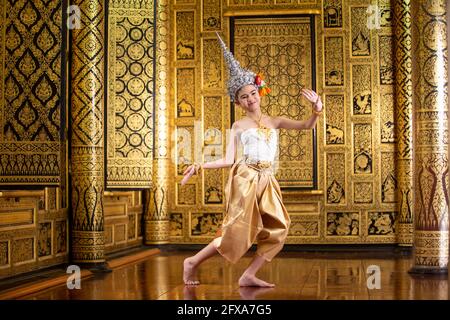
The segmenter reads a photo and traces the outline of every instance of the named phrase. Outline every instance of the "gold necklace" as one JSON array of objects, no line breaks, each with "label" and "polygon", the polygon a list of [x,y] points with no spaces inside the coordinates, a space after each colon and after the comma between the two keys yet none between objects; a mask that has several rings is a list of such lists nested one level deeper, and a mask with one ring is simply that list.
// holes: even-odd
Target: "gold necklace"
[{"label": "gold necklace", "polygon": [[254,120],[254,119],[250,117],[250,118],[258,124],[257,133],[261,135],[265,138],[266,141],[269,141],[271,137],[272,132],[270,128],[267,127],[261,123],[263,114],[262,111],[258,120]]}]

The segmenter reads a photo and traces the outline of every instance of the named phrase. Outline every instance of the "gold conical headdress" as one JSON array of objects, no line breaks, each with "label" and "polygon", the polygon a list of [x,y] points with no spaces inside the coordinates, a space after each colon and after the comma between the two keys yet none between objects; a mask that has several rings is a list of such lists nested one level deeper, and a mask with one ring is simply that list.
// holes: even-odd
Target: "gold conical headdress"
[{"label": "gold conical headdress", "polygon": [[228,78],[227,85],[228,93],[232,101],[234,101],[236,97],[236,94],[243,86],[251,84],[255,86],[259,91],[260,95],[264,95],[270,92],[270,89],[266,87],[264,82],[259,74],[257,75],[253,72],[249,70],[242,68],[239,63],[234,57],[233,55],[226,46],[220,35],[216,32],[218,39],[223,51],[224,58],[228,68]]}]

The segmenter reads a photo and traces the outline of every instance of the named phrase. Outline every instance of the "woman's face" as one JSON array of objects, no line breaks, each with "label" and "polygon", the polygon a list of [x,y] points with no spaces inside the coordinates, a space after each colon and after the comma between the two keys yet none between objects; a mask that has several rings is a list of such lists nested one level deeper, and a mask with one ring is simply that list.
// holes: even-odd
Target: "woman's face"
[{"label": "woman's face", "polygon": [[251,112],[256,110],[260,108],[260,97],[257,89],[255,85],[249,84],[250,85],[246,85],[240,89],[237,93],[236,104],[237,104],[242,107],[245,111],[249,111]]}]

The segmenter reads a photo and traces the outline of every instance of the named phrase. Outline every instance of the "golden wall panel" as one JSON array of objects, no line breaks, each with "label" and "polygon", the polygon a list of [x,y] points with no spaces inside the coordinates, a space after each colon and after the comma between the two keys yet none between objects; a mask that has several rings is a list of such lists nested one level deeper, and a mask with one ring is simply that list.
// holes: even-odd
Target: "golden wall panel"
[{"label": "golden wall panel", "polygon": [[222,59],[217,58],[222,54],[220,46],[216,38],[210,39],[202,39],[203,66],[202,73],[202,85],[203,89],[215,89],[222,86],[222,72],[223,68],[222,63]]},{"label": "golden wall panel", "polygon": [[368,229],[367,236],[377,236],[390,237],[395,238],[395,231],[396,212],[368,212]]},{"label": "golden wall panel", "polygon": [[196,190],[196,184],[194,183],[188,183],[183,186],[179,183],[177,183],[177,188],[176,192],[177,196],[177,205],[194,205],[197,203],[196,198],[197,193]]},{"label": "golden wall panel", "polygon": [[326,145],[341,145],[345,144],[346,119],[344,95],[330,94],[325,96],[325,107],[326,131]]},{"label": "golden wall panel", "polygon": [[191,60],[195,59],[195,15],[194,11],[179,11],[175,13],[176,27],[176,60]]},{"label": "golden wall panel", "polygon": [[203,4],[202,9],[202,31],[220,31],[222,26],[222,0],[203,0],[202,3]]},{"label": "golden wall panel", "polygon": [[55,223],[54,237],[55,241],[55,255],[67,253],[68,249],[68,221],[66,220],[56,220]]},{"label": "golden wall panel", "polygon": [[291,221],[291,225],[290,227],[288,236],[292,238],[293,237],[312,237],[317,238],[319,235],[319,222],[316,216],[310,218],[300,215],[290,214]]},{"label": "golden wall panel", "polygon": [[129,1],[112,0],[109,5],[108,18],[108,38],[107,43],[108,49],[107,120],[107,188],[134,188],[150,186],[152,178],[153,140],[154,94],[154,17],[154,1],[141,2],[138,6],[135,2],[131,9]]},{"label": "golden wall panel", "polygon": [[62,2],[57,0],[42,2],[22,0],[18,1],[3,1],[0,5],[0,31],[0,79],[0,185],[60,185],[61,159],[60,149],[61,113],[61,97],[65,82],[60,80],[64,66],[61,62],[62,38]]},{"label": "golden wall panel", "polygon": [[4,222],[0,230],[0,279],[19,274],[68,262],[68,209],[61,206],[62,200],[62,191],[58,188],[47,188],[43,190],[17,191],[5,191],[0,193],[0,221]]},{"label": "golden wall panel", "polygon": [[137,223],[137,214],[131,214],[131,212],[128,216],[127,231],[127,240],[133,240],[137,238],[137,227],[136,229]]},{"label": "golden wall panel", "polygon": [[176,94],[177,116],[180,117],[195,117],[196,93],[194,85],[195,83],[195,68],[178,68],[176,74]]},{"label": "golden wall panel", "polygon": [[351,6],[350,8],[351,30],[349,30],[351,34],[351,57],[367,57],[371,55],[371,37],[370,30],[368,27],[368,21],[367,6],[361,7],[355,7]]},{"label": "golden wall panel", "polygon": [[[218,160],[225,156],[225,140],[226,134],[222,134],[225,132],[225,128],[223,124],[222,105],[222,97],[218,96],[204,96],[203,115],[204,138],[203,141],[204,145],[203,150],[203,162],[208,162]],[[224,199],[224,170],[220,169],[203,170],[203,184],[204,204],[222,204]],[[219,112],[220,117],[216,116]]]},{"label": "golden wall panel", "polygon": [[355,64],[351,66],[352,78],[352,90],[353,112],[354,115],[364,115],[372,113],[372,102],[373,98],[372,91],[372,73],[370,64]]},{"label": "golden wall panel", "polygon": [[346,169],[345,154],[341,153],[327,153],[326,160],[327,170],[326,174],[327,178],[327,185],[326,200],[327,204],[332,205],[346,205],[346,175],[345,177]]},{"label": "golden wall panel", "polygon": [[391,152],[381,152],[381,188],[380,192],[381,198],[381,203],[397,203],[397,183],[395,163],[395,153]]},{"label": "golden wall panel", "polygon": [[371,182],[354,182],[353,185],[353,200],[355,204],[372,204],[374,200],[374,194],[373,183]]},{"label": "golden wall panel", "polygon": [[7,229],[15,229],[19,227],[34,227],[36,212],[33,207],[27,209],[22,207],[15,210],[10,208],[7,209],[3,208],[0,209],[0,231]]},{"label": "golden wall panel", "polygon": [[39,223],[38,229],[37,242],[37,254],[39,258],[46,257],[48,257],[52,255],[52,234],[53,232],[52,223],[51,221],[49,222]]},{"label": "golden wall panel", "polygon": [[10,262],[10,256],[9,241],[0,241],[0,269],[3,268],[7,267]]},{"label": "golden wall panel", "polygon": [[324,38],[325,56],[325,86],[344,86],[344,52],[343,54],[344,47],[343,45],[344,41],[342,36],[330,36]]},{"label": "golden wall panel", "polygon": [[286,207],[290,215],[291,220],[291,224],[289,232],[288,237],[287,243],[294,243],[297,241],[310,242],[317,241],[320,235],[319,233],[321,229],[319,217],[318,215],[320,211],[320,204],[317,202],[304,202],[296,204],[290,203],[286,203]]},{"label": "golden wall panel", "polygon": [[180,238],[183,236],[184,224],[183,214],[181,213],[176,213],[172,212],[170,215],[170,236],[173,242],[176,238]]},{"label": "golden wall panel", "polygon": [[379,35],[378,38],[379,44],[378,42],[379,54],[379,69],[380,81],[379,79],[381,85],[390,85],[394,83],[394,70],[393,47],[394,37],[391,35]]},{"label": "golden wall panel", "polygon": [[12,242],[12,246],[11,259],[12,263],[18,265],[32,262],[36,259],[35,250],[35,244],[36,242],[34,237],[25,238],[15,239]]},{"label": "golden wall panel", "polygon": [[114,227],[114,240],[116,244],[121,244],[125,242],[126,242],[127,238],[126,229],[126,225],[124,224],[116,224]]},{"label": "golden wall panel", "polygon": [[[312,78],[310,66],[315,57],[311,57],[312,32],[309,18],[296,18],[283,18],[267,20],[263,18],[241,19],[236,19],[234,25],[234,33],[235,37],[234,48],[235,55],[243,67],[263,74],[272,90],[271,94],[261,99],[261,107],[264,113],[274,116],[282,116],[305,119],[310,117],[310,104],[301,97],[301,88],[312,86]],[[313,178],[313,155],[314,145],[311,131],[289,131],[281,129],[279,133],[279,140],[278,169],[276,175],[281,187],[312,187],[314,183]],[[235,118],[239,118],[239,113],[235,107]]]},{"label": "golden wall panel", "polygon": [[341,28],[342,26],[342,9],[343,7],[342,0],[324,0],[323,3],[323,16],[324,28]]},{"label": "golden wall panel", "polygon": [[223,217],[222,213],[200,212],[201,213],[194,212],[190,214],[190,225],[189,223],[190,237],[194,240],[201,241],[207,239],[212,239],[220,228]]},{"label": "golden wall panel", "polygon": [[354,124],[353,141],[353,172],[356,174],[368,174],[372,173],[373,166],[372,143],[372,126],[369,124]]},{"label": "golden wall panel", "polygon": [[176,144],[176,150],[174,154],[176,155],[175,159],[176,171],[177,175],[183,175],[183,173],[188,166],[190,164],[195,161],[194,159],[195,143],[197,143],[195,133],[195,127],[185,127],[179,126],[176,130],[176,134],[175,138]]},{"label": "golden wall panel", "polygon": [[393,106],[394,104],[394,90],[393,86],[382,86],[380,89],[380,116],[381,138],[380,136],[381,143],[396,143],[395,114]]},{"label": "golden wall panel", "polygon": [[360,233],[360,212],[327,212],[326,231],[327,229],[326,236],[329,237],[351,237],[356,238]]},{"label": "golden wall panel", "polygon": [[144,208],[142,202],[141,191],[116,191],[105,193],[104,199],[105,231],[105,240],[106,252],[109,253],[125,249],[125,248],[134,247],[142,244],[143,240],[142,231],[140,231],[142,223],[142,216]]}]

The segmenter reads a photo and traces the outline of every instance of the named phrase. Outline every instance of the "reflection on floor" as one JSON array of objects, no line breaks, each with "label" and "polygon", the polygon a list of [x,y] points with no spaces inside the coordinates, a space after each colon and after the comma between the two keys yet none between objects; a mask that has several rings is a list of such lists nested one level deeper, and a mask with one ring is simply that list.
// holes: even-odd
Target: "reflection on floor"
[{"label": "reflection on floor", "polygon": [[[333,252],[282,252],[272,262],[265,265],[257,275],[264,280],[276,283],[276,287],[271,289],[253,288],[239,288],[237,281],[240,275],[251,260],[251,253],[234,266],[226,262],[219,256],[213,257],[201,266],[198,274],[201,285],[193,287],[185,287],[182,282],[182,261],[193,252],[164,252],[141,261],[115,269],[110,273],[97,275],[81,280],[81,289],[68,289],[65,285],[20,298],[22,299],[110,299],[114,300],[155,299],[172,300],[209,299],[222,300],[237,299],[292,300],[331,299],[335,300],[348,299],[367,299],[416,300],[428,299],[435,300],[448,299],[448,276],[413,276],[407,272],[412,267],[412,257],[389,253]],[[379,268],[380,274],[373,272]]]}]

